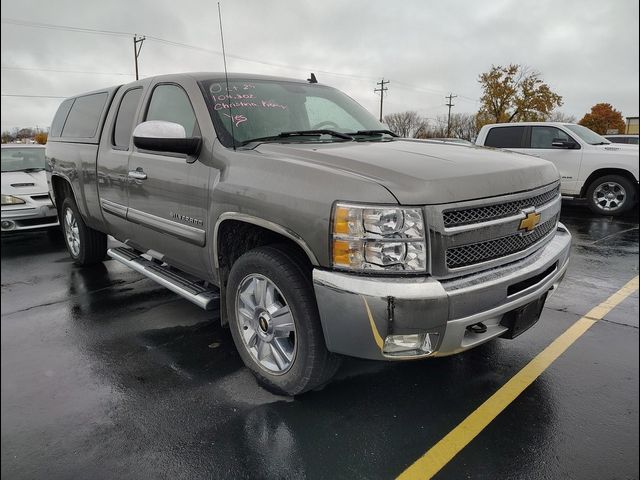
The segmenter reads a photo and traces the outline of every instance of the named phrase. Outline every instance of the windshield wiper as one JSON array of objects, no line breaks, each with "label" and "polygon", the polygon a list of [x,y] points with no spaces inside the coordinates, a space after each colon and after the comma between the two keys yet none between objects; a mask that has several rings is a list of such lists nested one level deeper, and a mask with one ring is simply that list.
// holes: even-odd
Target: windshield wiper
[{"label": "windshield wiper", "polygon": [[31,172],[35,172],[45,170],[45,167],[31,167],[21,170],[16,170],[18,171]]},{"label": "windshield wiper", "polygon": [[592,143],[591,145],[608,145],[612,143],[610,142],[600,142],[596,143]]},{"label": "windshield wiper", "polygon": [[240,145],[244,146],[251,143],[260,142],[276,141],[287,138],[303,137],[308,136],[317,136],[328,135],[342,139],[351,141],[354,140],[351,135],[331,130],[321,129],[323,130],[306,130],[282,132],[280,134],[271,136],[256,138],[243,141]]},{"label": "windshield wiper", "polygon": [[373,130],[361,130],[354,132],[350,132],[347,134],[354,136],[360,135],[365,136],[382,136],[383,134],[387,134],[393,137],[399,137],[398,135],[393,132],[389,130],[383,129],[375,129]]}]

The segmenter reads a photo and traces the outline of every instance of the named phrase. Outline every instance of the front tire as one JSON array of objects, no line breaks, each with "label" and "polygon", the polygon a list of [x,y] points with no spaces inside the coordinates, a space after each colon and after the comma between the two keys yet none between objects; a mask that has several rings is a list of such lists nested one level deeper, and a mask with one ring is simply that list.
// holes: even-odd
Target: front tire
[{"label": "front tire", "polygon": [[591,211],[600,215],[610,215],[615,216],[623,213],[633,206],[635,198],[635,191],[634,187],[630,181],[624,177],[619,175],[605,175],[594,180],[589,186],[586,193],[586,198]]},{"label": "front tire", "polygon": [[244,254],[233,264],[227,285],[227,311],[233,340],[243,361],[264,387],[278,394],[295,395],[317,388],[327,382],[336,373],[340,360],[326,349],[317,307],[310,278],[299,260],[283,247],[266,246],[254,249]]},{"label": "front tire", "polygon": [[82,266],[91,265],[101,262],[105,257],[107,246],[107,238],[105,234],[90,228],[84,222],[79,212],[76,204],[73,198],[66,197],[61,206],[61,226],[68,252],[76,264]]}]

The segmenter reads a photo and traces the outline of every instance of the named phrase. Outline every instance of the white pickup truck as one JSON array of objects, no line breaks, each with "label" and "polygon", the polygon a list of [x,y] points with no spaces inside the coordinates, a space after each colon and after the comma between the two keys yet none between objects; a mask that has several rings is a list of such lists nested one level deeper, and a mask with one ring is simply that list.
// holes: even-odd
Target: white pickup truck
[{"label": "white pickup truck", "polygon": [[637,145],[614,144],[584,126],[567,123],[545,122],[525,122],[519,123],[488,124],[482,127],[476,141],[476,145],[506,149],[536,156],[553,162],[561,174],[561,192],[563,196],[585,198],[594,213],[606,215],[618,215],[633,207],[638,199],[638,189],[639,149]]}]

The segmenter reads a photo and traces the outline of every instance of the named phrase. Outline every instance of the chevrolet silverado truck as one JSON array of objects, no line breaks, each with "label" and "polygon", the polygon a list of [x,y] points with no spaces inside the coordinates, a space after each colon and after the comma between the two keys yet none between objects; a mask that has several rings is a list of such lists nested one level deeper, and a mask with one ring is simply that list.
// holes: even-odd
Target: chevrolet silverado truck
[{"label": "chevrolet silverado truck", "polygon": [[[561,200],[558,170],[548,161],[489,149],[398,138],[355,101],[334,88],[314,82],[259,76],[198,73],[160,76],[80,95],[63,101],[53,120],[47,146],[48,179],[71,258],[81,267],[103,261],[106,254],[207,310],[218,309],[221,322],[229,327],[240,357],[261,383],[272,391],[292,395],[321,387],[333,377],[343,355],[376,360],[406,360],[459,353],[498,337],[513,338],[538,321],[547,295],[557,287],[568,266],[571,235],[559,221]],[[124,244],[107,250],[107,234]]]},{"label": "chevrolet silverado truck", "polygon": [[585,199],[592,212],[601,215],[620,215],[634,207],[638,200],[639,150],[637,145],[614,144],[586,127],[577,124],[553,122],[524,122],[520,123],[492,124],[483,126],[476,140],[476,145],[499,148],[503,148],[539,157],[554,162],[561,176],[561,191],[564,196]]}]

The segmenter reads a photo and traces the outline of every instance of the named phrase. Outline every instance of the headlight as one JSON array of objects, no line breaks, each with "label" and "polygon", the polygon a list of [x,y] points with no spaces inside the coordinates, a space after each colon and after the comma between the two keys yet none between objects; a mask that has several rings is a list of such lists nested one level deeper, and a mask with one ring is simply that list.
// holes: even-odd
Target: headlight
[{"label": "headlight", "polygon": [[23,204],[26,202],[20,198],[13,196],[1,194],[1,204],[4,205],[12,205]]},{"label": "headlight", "polygon": [[374,206],[337,203],[333,209],[331,249],[333,267],[361,271],[391,272],[406,271],[418,272],[426,270],[425,225],[421,208],[406,208],[390,206]]}]

